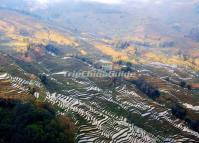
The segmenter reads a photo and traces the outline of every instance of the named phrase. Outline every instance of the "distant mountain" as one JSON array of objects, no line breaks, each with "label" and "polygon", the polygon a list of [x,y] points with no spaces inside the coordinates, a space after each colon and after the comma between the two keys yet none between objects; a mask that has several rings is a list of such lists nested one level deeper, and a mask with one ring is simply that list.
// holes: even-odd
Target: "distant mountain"
[{"label": "distant mountain", "polygon": [[181,24],[181,28],[180,35],[188,35],[189,31],[198,24],[199,19],[199,15],[197,13],[197,0],[193,0],[189,1],[185,0],[181,1],[177,0],[155,1],[144,1],[128,0],[123,3],[114,5],[108,5],[100,3],[84,1],[62,1],[56,0],[50,1],[46,1],[20,0],[2,0],[0,6],[17,10],[23,11],[42,18],[43,19],[54,22],[55,24],[78,31],[84,32],[95,33],[103,33],[104,35],[117,36],[135,35],[140,27],[142,28],[145,35],[147,34],[156,33],[162,35],[176,36],[177,33],[175,31],[172,27],[175,23]]}]

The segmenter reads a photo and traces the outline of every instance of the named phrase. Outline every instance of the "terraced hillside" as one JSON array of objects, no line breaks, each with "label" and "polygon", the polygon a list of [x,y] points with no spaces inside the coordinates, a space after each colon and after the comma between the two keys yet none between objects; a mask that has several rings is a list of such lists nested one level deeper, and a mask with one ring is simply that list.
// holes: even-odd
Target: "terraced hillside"
[{"label": "terraced hillside", "polygon": [[[76,128],[73,122],[70,118],[66,116],[56,115],[56,110],[53,109],[52,106],[44,102],[42,92],[42,86],[40,82],[35,80],[36,81],[30,80],[26,80],[22,78],[12,76],[6,73],[0,73],[0,110],[1,118],[0,123],[1,129],[1,142],[31,142],[34,140],[35,142],[48,141],[50,136],[54,137],[50,140],[54,143],[69,142],[73,143],[75,134]],[[38,132],[39,129],[42,132]]]},{"label": "terraced hillside", "polygon": [[[94,34],[87,32],[81,32],[77,30],[70,30],[55,24],[53,21],[44,20],[25,12],[14,9],[0,8],[0,100],[18,100],[24,104],[30,102],[39,108],[44,108],[46,102],[53,110],[53,116],[61,125],[69,128],[62,128],[65,134],[72,136],[69,142],[86,143],[158,143],[162,142],[177,143],[194,143],[199,141],[199,90],[198,86],[199,82],[199,72],[197,51],[198,43],[187,37],[181,36],[172,37],[159,34],[147,30],[143,26],[134,29],[138,34],[125,36],[119,39],[116,36],[111,38],[102,34]],[[83,73],[81,72],[111,74],[112,72],[119,73],[130,73],[130,76],[113,77],[111,76],[80,76],[75,73]],[[187,40],[184,45],[192,47],[188,49],[184,47],[180,40]]]},{"label": "terraced hillside", "polygon": [[[196,98],[191,95],[187,95],[187,90],[178,87],[183,96],[178,95],[177,89],[174,91],[171,85],[163,79],[159,78],[155,78],[155,75],[145,76],[152,73],[149,71],[138,68],[134,75],[138,74],[136,79],[140,77],[146,76],[145,80],[151,84],[159,88],[163,92],[160,98],[154,101],[148,97],[131,82],[123,80],[117,82],[109,87],[104,87],[106,80],[89,78],[82,78],[64,77],[64,73],[63,70],[78,64],[82,65],[77,68],[77,70],[85,69],[90,70],[99,70],[84,62],[79,60],[75,60],[75,58],[64,58],[55,56],[53,60],[47,62],[44,57],[39,60],[40,65],[47,71],[46,76],[47,80],[45,83],[40,76],[34,80],[25,80],[25,76],[21,78],[3,73],[1,75],[1,93],[2,97],[9,98],[12,92],[15,92],[15,96],[11,98],[29,99],[34,98],[51,103],[57,109],[59,114],[69,116],[71,117],[79,128],[76,138],[76,142],[83,142],[87,141],[92,142],[161,142],[169,140],[175,142],[179,142],[183,141],[188,142],[195,141],[199,138],[199,134],[191,129],[184,121],[176,118],[172,115],[171,108],[172,104],[178,101],[188,105],[199,106]],[[38,91],[33,94],[31,98],[30,93],[30,87],[34,86]],[[171,100],[171,103],[167,105],[166,100]],[[20,64],[18,66],[22,68],[26,68]],[[198,116],[197,109],[194,116]],[[9,89],[4,87],[9,84]],[[185,102],[187,98],[191,102]],[[53,63],[58,60],[57,64]],[[60,68],[60,71],[55,70]]]},{"label": "terraced hillside", "polygon": [[[107,87],[102,89],[100,85],[94,84],[92,80],[88,79],[85,82],[85,79],[79,79],[75,80],[77,89],[72,89],[67,91],[63,94],[56,93],[48,95],[46,100],[50,100],[51,103],[56,105],[64,109],[63,113],[69,111],[73,113],[78,116],[73,118],[80,124],[80,133],[77,137],[78,142],[90,141],[93,142],[139,142],[154,142],[170,140],[174,142],[180,142],[184,141],[187,142],[196,141],[199,136],[197,132],[193,131],[181,120],[177,119],[172,115],[170,106],[165,105],[165,103],[161,104],[157,101],[154,101],[150,99],[141,92],[134,86],[128,83],[122,83],[122,85],[112,87],[111,90]],[[56,73],[64,77],[61,72]],[[82,126],[82,117],[85,120]],[[164,96],[168,96],[169,99],[169,94],[166,93]],[[177,97],[177,94],[172,95]],[[170,88],[165,86],[168,90]],[[98,82],[100,84],[104,84],[102,83]],[[198,102],[195,104],[198,105]]]}]

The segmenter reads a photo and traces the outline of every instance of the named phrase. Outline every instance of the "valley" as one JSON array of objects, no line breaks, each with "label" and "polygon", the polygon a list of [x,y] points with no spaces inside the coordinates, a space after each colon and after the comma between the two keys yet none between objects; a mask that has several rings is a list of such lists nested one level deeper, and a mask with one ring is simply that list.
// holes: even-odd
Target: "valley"
[{"label": "valley", "polygon": [[[71,9],[67,9],[68,15],[65,13],[56,14],[53,6],[48,9],[48,14],[45,9],[39,8],[35,11],[30,11],[26,9],[20,10],[11,6],[7,7],[6,1],[4,6],[0,5],[0,101],[2,101],[0,108],[3,114],[3,110],[9,110],[14,114],[19,100],[20,104],[30,106],[45,113],[47,122],[53,123],[51,128],[56,124],[57,131],[63,132],[69,142],[86,143],[187,143],[197,143],[199,139],[199,46],[197,39],[197,30],[193,29],[194,25],[199,24],[192,18],[187,24],[183,21],[186,16],[179,18],[175,14],[167,21],[160,16],[168,17],[165,13],[149,16],[141,11],[145,5],[139,6],[135,1],[135,10],[130,6],[123,5],[114,7],[102,5],[89,4],[85,3],[88,9],[82,9],[82,3],[74,3]],[[180,4],[182,8],[186,7],[188,11],[193,17],[197,15],[190,10],[197,1],[190,2],[192,3]],[[167,8],[170,14],[174,9],[177,14],[181,9],[176,8],[177,2]],[[181,24],[175,24],[174,29],[169,24],[173,21],[175,16]],[[59,139],[55,142],[60,142],[65,139],[61,134],[56,134]],[[118,16],[121,20],[108,30]],[[110,76],[112,73],[118,75],[122,73],[129,76]],[[129,21],[129,23],[122,24],[133,17],[135,22]],[[149,13],[153,13],[152,8],[146,8]],[[94,75],[91,73],[99,73],[106,76]],[[88,24],[93,23],[96,25],[89,28]],[[12,105],[12,108],[6,106],[4,102]],[[44,138],[44,133],[39,130],[39,132]],[[39,122],[36,127],[41,130]],[[38,113],[39,118],[45,118]],[[62,11],[65,3],[59,10]],[[111,19],[106,19],[108,14]],[[45,127],[45,132],[50,132]],[[154,23],[154,17],[158,18]],[[176,33],[176,29],[182,31]],[[41,16],[37,14],[44,12]],[[92,16],[92,12],[97,15]],[[116,28],[121,27],[121,31]],[[83,73],[89,73],[85,76]],[[133,10],[135,13],[130,14]],[[83,19],[81,15],[85,15]],[[159,9],[165,6],[160,6]]]}]

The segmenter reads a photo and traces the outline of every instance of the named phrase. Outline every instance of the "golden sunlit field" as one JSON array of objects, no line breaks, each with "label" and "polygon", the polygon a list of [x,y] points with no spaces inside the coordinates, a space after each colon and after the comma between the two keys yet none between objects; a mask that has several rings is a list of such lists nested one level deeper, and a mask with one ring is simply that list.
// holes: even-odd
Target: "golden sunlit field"
[{"label": "golden sunlit field", "polygon": [[65,45],[78,46],[78,43],[70,36],[65,35],[55,30],[48,29],[48,27],[40,22],[34,21],[35,20],[25,16],[24,17],[14,12],[9,12],[2,10],[1,9],[0,17],[4,16],[7,19],[3,18],[0,21],[0,32],[4,33],[6,37],[10,39],[10,43],[1,43],[2,46],[6,46],[15,47],[17,52],[23,52],[27,51],[27,48],[30,43],[39,44],[46,44],[50,42],[57,43],[55,44]]}]

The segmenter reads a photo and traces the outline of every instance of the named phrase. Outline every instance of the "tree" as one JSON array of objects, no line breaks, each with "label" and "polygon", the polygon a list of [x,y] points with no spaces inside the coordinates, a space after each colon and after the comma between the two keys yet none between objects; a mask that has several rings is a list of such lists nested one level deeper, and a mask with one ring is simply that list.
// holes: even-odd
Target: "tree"
[{"label": "tree", "polygon": [[131,62],[127,62],[126,65],[127,67],[131,67],[132,65],[132,63]]},{"label": "tree", "polygon": [[47,79],[46,75],[40,75],[39,77],[42,83],[45,84],[46,84],[47,80]]},{"label": "tree", "polygon": [[188,90],[192,90],[192,86],[190,84],[188,85],[187,86]]},{"label": "tree", "polygon": [[178,118],[180,119],[184,119],[187,113],[186,109],[179,105],[176,105],[172,107],[172,114]]},{"label": "tree", "polygon": [[36,90],[34,87],[29,87],[28,90],[31,95],[35,95],[33,94],[37,91]]},{"label": "tree", "polygon": [[160,91],[156,88],[152,86],[143,79],[141,77],[140,79],[132,81],[132,83],[134,83],[138,89],[139,89],[148,96],[154,100],[160,96]]},{"label": "tree", "polygon": [[180,84],[180,85],[183,89],[184,87],[185,89],[186,83],[185,81],[181,81]]},{"label": "tree", "polygon": [[6,100],[0,100],[0,117],[1,115],[0,122],[0,143],[74,143],[74,130],[69,127],[72,127],[70,121],[64,119],[64,117],[61,121],[59,116],[58,118],[52,108],[46,104],[45,103],[44,108],[42,104],[38,107],[31,103],[21,103],[20,101]]}]

